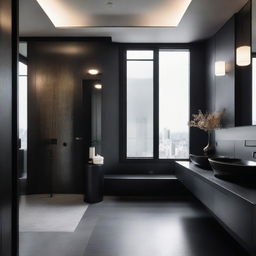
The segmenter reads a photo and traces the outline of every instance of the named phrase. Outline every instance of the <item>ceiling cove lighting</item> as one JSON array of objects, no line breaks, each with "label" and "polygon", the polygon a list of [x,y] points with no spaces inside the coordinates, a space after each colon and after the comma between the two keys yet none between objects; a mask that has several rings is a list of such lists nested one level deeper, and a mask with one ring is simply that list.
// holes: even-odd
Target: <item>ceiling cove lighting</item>
[{"label": "ceiling cove lighting", "polygon": [[249,66],[251,63],[251,47],[249,46],[240,46],[242,47],[238,47],[236,51],[236,64],[239,66]]},{"label": "ceiling cove lighting", "polygon": [[81,22],[86,22],[82,19],[77,11],[72,9],[64,0],[36,0],[40,6],[46,14],[51,21],[55,27],[64,27],[62,28],[69,27],[77,27],[81,26]]},{"label": "ceiling cove lighting", "polygon": [[226,65],[225,61],[218,61],[216,62],[215,63],[215,76],[225,76],[226,72]]},{"label": "ceiling cove lighting", "polygon": [[101,90],[102,88],[102,84],[95,84],[94,87],[96,89]]},{"label": "ceiling cove lighting", "polygon": [[42,9],[56,28],[73,28],[96,27],[177,27],[185,14],[192,1],[193,0],[162,0],[158,2],[153,1],[135,0],[129,0],[129,4],[125,1],[119,1],[116,3],[109,1],[104,4],[99,1],[71,0],[36,0]]},{"label": "ceiling cove lighting", "polygon": [[89,69],[88,72],[88,74],[93,75],[98,75],[99,74],[99,70],[97,69]]},{"label": "ceiling cove lighting", "polygon": [[147,14],[141,15],[141,20],[139,25],[144,24],[148,24],[146,25],[141,25],[144,26],[150,26],[155,27],[153,26],[164,27],[178,27],[178,26],[182,19],[185,13],[190,5],[192,1],[193,0],[166,0],[165,3],[161,1],[161,4],[156,5],[154,9],[147,12]]}]

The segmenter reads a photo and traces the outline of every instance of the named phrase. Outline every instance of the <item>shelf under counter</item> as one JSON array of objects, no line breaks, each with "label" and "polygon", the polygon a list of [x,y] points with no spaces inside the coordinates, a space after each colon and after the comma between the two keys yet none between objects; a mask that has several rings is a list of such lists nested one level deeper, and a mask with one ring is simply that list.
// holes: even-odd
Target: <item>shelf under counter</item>
[{"label": "shelf under counter", "polygon": [[177,177],[184,185],[190,191],[210,210],[217,219],[230,234],[244,247],[253,255],[256,255],[256,188],[243,186],[232,182],[219,179],[214,176],[213,171],[201,169],[188,161],[177,161],[175,164],[175,173]]}]

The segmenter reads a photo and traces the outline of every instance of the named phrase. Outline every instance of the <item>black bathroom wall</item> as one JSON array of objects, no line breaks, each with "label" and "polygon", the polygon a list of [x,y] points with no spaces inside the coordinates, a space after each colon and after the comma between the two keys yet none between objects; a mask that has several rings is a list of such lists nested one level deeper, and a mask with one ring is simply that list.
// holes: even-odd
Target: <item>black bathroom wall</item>
[{"label": "black bathroom wall", "polygon": [[0,3],[0,142],[0,196],[0,256],[8,256],[15,255],[17,248],[17,229],[16,188],[16,159],[17,131],[16,127],[17,121],[16,117],[17,113],[16,109],[17,103],[16,97],[17,83],[17,51],[16,47],[17,41],[17,31],[16,18],[17,2],[14,0],[1,0]]},{"label": "black bathroom wall", "polygon": [[[242,125],[251,125],[252,108],[251,104],[252,84],[252,75],[251,66],[243,67],[238,67],[235,62],[236,60],[236,48],[243,45],[251,45],[251,3],[249,0],[246,5],[223,26],[221,30],[208,41],[207,46],[207,109],[210,111],[225,109],[225,116],[223,124],[223,129],[216,130],[215,134],[216,152],[217,155],[242,158],[253,160],[253,154],[256,150],[256,126],[240,126]],[[214,67],[215,61],[224,61],[227,63],[226,70],[226,75],[222,77],[216,77]],[[250,141],[250,145],[246,146],[246,141]]]},{"label": "black bathroom wall", "polygon": [[[232,17],[222,28],[219,32],[210,39],[207,44],[207,107],[209,111],[220,111],[225,110],[225,114],[223,122],[223,126],[228,127],[233,127],[235,124],[235,17]],[[225,61],[226,65],[226,76],[215,76],[215,61]]]},{"label": "black bathroom wall", "polygon": [[[207,99],[206,95],[207,91],[206,84],[206,77],[205,75],[207,66],[206,61],[207,47],[206,42],[200,42],[192,45],[191,48],[190,70],[191,74],[190,83],[190,115],[192,119],[192,114],[196,114],[200,108],[204,113],[207,109]],[[203,131],[199,129],[195,128],[190,128],[190,153],[198,155],[204,154],[202,150],[207,144],[207,134]]]},{"label": "black bathroom wall", "polygon": [[[236,80],[235,91],[235,102],[236,106],[235,111],[235,126],[247,126],[252,124],[252,65],[241,67],[236,65],[235,82]],[[252,22],[251,1],[247,1],[249,2],[237,13],[236,18],[236,48],[242,46],[251,46],[252,42],[252,32],[251,34],[252,28]]]},{"label": "black bathroom wall", "polygon": [[[251,12],[250,10],[251,6],[250,1],[225,24],[213,37],[208,40],[207,47],[207,108],[211,111],[218,111],[225,110],[225,114],[223,122],[223,127],[230,127],[246,125],[250,125],[252,113],[251,104],[252,74],[251,66],[243,67],[238,67],[236,64],[236,48],[243,45],[251,45]],[[226,76],[215,76],[215,61],[225,61],[226,65]]]},{"label": "black bathroom wall", "polygon": [[[28,109],[28,132],[29,136],[28,141],[28,188],[30,193],[40,193],[49,192],[51,186],[54,193],[76,193],[83,192],[85,163],[87,162],[87,155],[83,155],[83,141],[74,138],[84,136],[83,113],[83,80],[88,78],[87,72],[89,68],[94,67],[98,68],[102,74],[101,79],[103,86],[103,128],[102,132],[103,140],[103,147],[106,151],[102,153],[106,156],[105,166],[108,171],[112,166],[114,156],[118,154],[118,99],[118,79],[118,46],[110,43],[108,39],[98,41],[34,41],[30,41],[28,45],[28,59],[29,89],[28,96],[29,102]],[[57,139],[57,145],[49,145],[47,142],[52,138]],[[63,143],[67,143],[65,147]]]},{"label": "black bathroom wall", "polygon": [[[82,192],[84,182],[83,177],[87,156],[81,155],[82,142],[77,142],[74,138],[83,136],[83,126],[81,122],[82,90],[83,79],[88,79],[86,72],[90,67],[97,67],[101,72],[100,78],[103,84],[102,97],[102,152],[104,159],[104,173],[171,173],[174,161],[145,161],[126,163],[120,162],[119,146],[120,118],[119,106],[120,102],[119,65],[119,49],[121,45],[102,40],[83,39],[82,41],[73,40],[33,38],[28,40],[28,64],[29,86],[28,145],[28,185],[30,193],[42,193],[49,192],[51,184],[55,193],[73,193]],[[196,43],[187,47],[191,49],[191,102],[191,113],[195,113],[200,109],[205,110],[205,75],[205,48],[205,43]],[[198,154],[206,143],[205,133],[196,129],[191,129],[191,152]],[[46,143],[52,138],[57,138],[57,145],[50,145]],[[66,147],[62,146],[64,142],[68,143]]]},{"label": "black bathroom wall", "polygon": [[256,161],[256,126],[244,126],[242,127],[237,127],[218,130],[215,132],[216,142],[216,153],[221,156],[227,156],[233,158],[237,158]]}]

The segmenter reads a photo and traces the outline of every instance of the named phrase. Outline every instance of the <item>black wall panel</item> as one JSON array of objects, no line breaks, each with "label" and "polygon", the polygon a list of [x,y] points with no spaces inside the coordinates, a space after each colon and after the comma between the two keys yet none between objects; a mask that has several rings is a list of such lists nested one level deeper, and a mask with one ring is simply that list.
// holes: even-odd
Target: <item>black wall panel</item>
[{"label": "black wall panel", "polygon": [[8,256],[15,255],[17,248],[17,222],[16,199],[16,156],[17,135],[16,131],[17,117],[17,113],[16,109],[17,105],[16,93],[17,89],[17,79],[16,75],[17,69],[17,48],[16,50],[17,41],[16,11],[17,4],[15,0],[1,0],[0,3],[0,142],[0,196],[0,256]]},{"label": "black wall panel", "polygon": [[[223,127],[230,127],[246,125],[250,125],[252,122],[252,99],[251,95],[252,91],[252,66],[240,67],[236,65],[236,48],[245,45],[251,45],[251,9],[250,0],[248,3],[223,26],[212,38],[208,40],[207,57],[207,106],[209,111],[217,111],[225,109],[225,115],[223,123]],[[215,77],[215,68],[214,66],[216,61],[226,61],[226,76]]]},{"label": "black wall panel", "polygon": [[221,110],[225,109],[225,116],[223,125],[226,127],[233,127],[235,123],[235,62],[235,52],[234,48],[235,42],[235,19],[231,18],[229,22],[217,33],[216,38],[216,61],[225,61],[226,65],[226,75],[222,77],[215,76],[216,82],[216,99],[215,104],[216,110],[220,111]]},{"label": "black wall panel", "polygon": [[[190,83],[190,113],[192,119],[192,114],[198,113],[199,109],[205,112],[206,110],[206,75],[205,77],[206,69],[206,45],[203,41],[202,43],[197,43],[192,45],[191,49],[190,62],[190,76],[191,74]],[[207,134],[203,131],[196,128],[190,128],[190,153],[200,155],[204,154],[202,149],[206,146],[207,142]]]},{"label": "black wall panel", "polygon": [[[104,173],[146,173],[170,173],[173,169],[173,161],[153,161],[121,162],[119,152],[120,112],[119,106],[120,102],[119,67],[119,50],[120,44],[102,41],[67,41],[59,39],[50,40],[42,39],[30,40],[28,45],[29,91],[29,124],[28,181],[29,193],[41,193],[48,192],[52,183],[54,193],[75,193],[83,191],[83,183],[84,165],[88,156],[81,156],[75,148],[77,144],[74,137],[82,137],[83,132],[81,122],[82,95],[81,91],[83,79],[88,78],[86,72],[88,68],[93,67],[98,68],[101,72],[100,78],[103,84],[102,97],[102,154],[104,158]],[[201,109],[205,111],[206,107],[205,100],[206,91],[205,86],[205,60],[205,43],[198,43],[188,46],[191,50],[191,114]],[[199,153],[206,143],[206,134],[196,129],[191,129],[191,152]],[[58,145],[47,145],[47,141],[51,138],[57,138]],[[62,147],[64,142],[68,143],[66,147]]]},{"label": "black wall panel", "polygon": [[[235,77],[236,81],[235,92],[235,104],[236,102],[235,114],[236,118],[235,123],[236,126],[243,126],[252,124],[252,65],[244,66],[245,67],[236,66],[236,72]],[[252,23],[251,18],[251,1],[248,2],[241,11],[238,12],[236,16],[236,48],[242,46],[251,46],[252,41],[251,40]]]},{"label": "black wall panel", "polygon": [[215,74],[214,69],[215,71],[216,51],[216,42],[215,38],[211,38],[213,39],[207,41],[206,59],[206,90],[206,104],[207,110],[211,112],[215,111],[216,93],[216,85]]},{"label": "black wall panel", "polygon": [[[107,42],[88,42],[34,41],[29,43],[28,49],[29,85],[29,118],[28,122],[29,136],[29,147],[28,164],[29,164],[28,181],[29,193],[40,193],[49,191],[51,183],[55,193],[77,193],[83,191],[84,173],[87,156],[80,155],[83,151],[78,150],[83,142],[75,140],[76,137],[83,137],[83,106],[82,102],[83,92],[83,80],[88,79],[87,70],[92,67],[98,68],[102,73],[101,78],[103,86],[103,144],[106,170],[111,169],[116,162],[112,156],[118,156],[118,100],[115,100],[118,94],[118,47]],[[57,145],[50,145],[46,143],[52,138],[57,138]],[[65,147],[63,143],[67,143]]]},{"label": "black wall panel", "polygon": [[[207,106],[209,111],[220,111],[225,110],[225,114],[223,122],[223,127],[233,127],[235,124],[235,19],[233,16],[218,33],[208,41],[207,50],[207,102],[208,102]],[[215,76],[215,61],[225,61],[226,65],[226,76]]]},{"label": "black wall panel", "polygon": [[[251,4],[249,0],[246,5],[223,26],[221,30],[208,41],[207,48],[207,107],[209,111],[220,110],[225,108],[225,116],[223,124],[223,129],[215,131],[216,154],[223,156],[243,158],[244,159],[255,160],[252,154],[256,151],[256,147],[245,147],[245,141],[250,139],[255,141],[255,127],[245,127],[229,128],[231,127],[251,124],[252,108],[252,73],[251,66],[242,67],[236,66],[236,48],[240,46],[251,44]],[[226,61],[226,75],[223,77],[216,77],[214,74],[214,65],[215,61]]]}]

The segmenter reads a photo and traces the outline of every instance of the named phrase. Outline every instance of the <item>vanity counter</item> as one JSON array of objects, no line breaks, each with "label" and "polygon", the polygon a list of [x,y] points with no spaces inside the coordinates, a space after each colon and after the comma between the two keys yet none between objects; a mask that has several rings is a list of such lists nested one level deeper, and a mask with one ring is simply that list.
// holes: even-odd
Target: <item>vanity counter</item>
[{"label": "vanity counter", "polygon": [[245,248],[253,255],[256,255],[256,188],[245,186],[216,178],[211,170],[205,170],[198,167],[188,161],[177,161],[175,164],[175,172],[178,179],[183,183],[185,187],[193,193],[212,213],[224,228]]},{"label": "vanity counter", "polygon": [[245,200],[254,205],[256,205],[256,183],[254,187],[250,186],[247,186],[233,182],[220,179],[215,177],[213,172],[212,170],[208,170],[202,169],[198,167],[192,163],[188,161],[177,161],[176,164],[178,166],[183,167],[193,175],[208,182],[213,185],[217,188],[225,192],[229,192]]}]

